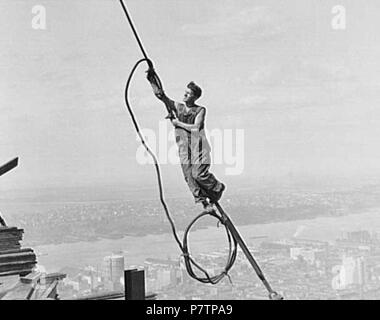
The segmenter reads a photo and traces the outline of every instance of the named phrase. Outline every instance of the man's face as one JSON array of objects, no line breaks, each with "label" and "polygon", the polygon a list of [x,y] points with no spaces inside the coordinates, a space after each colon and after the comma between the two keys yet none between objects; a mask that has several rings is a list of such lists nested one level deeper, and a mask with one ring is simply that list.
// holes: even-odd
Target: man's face
[{"label": "man's face", "polygon": [[188,88],[187,87],[184,94],[183,101],[186,103],[193,103],[196,99],[192,90]]}]

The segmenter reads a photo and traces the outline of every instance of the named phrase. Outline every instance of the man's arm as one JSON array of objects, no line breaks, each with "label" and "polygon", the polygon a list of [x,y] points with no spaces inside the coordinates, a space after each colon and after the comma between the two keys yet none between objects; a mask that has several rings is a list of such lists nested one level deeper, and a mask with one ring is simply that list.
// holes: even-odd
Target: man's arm
[{"label": "man's arm", "polygon": [[147,77],[152,87],[154,93],[156,97],[164,103],[168,109],[173,111],[175,115],[176,113],[177,115],[177,110],[174,101],[168,97],[166,95],[162,88],[159,87],[154,80],[155,79],[152,79],[150,74],[148,72],[148,77]]},{"label": "man's arm", "polygon": [[172,120],[173,125],[184,129],[187,131],[199,131],[202,126],[204,125],[205,117],[205,110],[204,107],[196,117],[194,123],[195,124],[187,124],[180,121],[176,119]]}]

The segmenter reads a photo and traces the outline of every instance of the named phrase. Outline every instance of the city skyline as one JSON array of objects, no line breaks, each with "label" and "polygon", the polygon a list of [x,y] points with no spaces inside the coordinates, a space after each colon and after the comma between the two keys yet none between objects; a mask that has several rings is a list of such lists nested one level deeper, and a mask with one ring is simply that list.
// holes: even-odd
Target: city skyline
[{"label": "city skyline", "polygon": [[[249,242],[249,249],[259,257],[263,269],[287,300],[332,300],[363,299],[372,300],[378,298],[378,288],[380,276],[378,265],[380,260],[378,255],[379,241],[378,232],[371,233],[366,230],[359,231],[347,231],[336,237],[334,241],[326,241],[296,236],[289,238],[273,239],[269,238]],[[206,286],[200,285],[189,277],[181,260],[169,255],[165,258],[157,258],[147,257],[143,262],[137,264],[124,263],[124,259],[128,259],[129,253],[107,256],[103,258],[103,262],[108,260],[112,257],[122,260],[126,268],[137,268],[145,271],[146,280],[145,287],[148,292],[154,292],[159,300],[195,299],[266,300],[266,294],[258,279],[245,260],[243,254],[239,252],[235,266],[229,273],[230,277],[213,286]],[[111,281],[109,266],[104,269],[98,266],[88,265],[80,267],[63,266],[60,271],[68,274],[60,288],[62,299],[71,299],[96,293],[100,294],[111,290],[115,285],[120,286],[119,277]],[[192,256],[210,272],[215,273],[222,269],[228,248],[221,249],[206,253],[197,253]],[[122,274],[122,268],[117,273]]]}]

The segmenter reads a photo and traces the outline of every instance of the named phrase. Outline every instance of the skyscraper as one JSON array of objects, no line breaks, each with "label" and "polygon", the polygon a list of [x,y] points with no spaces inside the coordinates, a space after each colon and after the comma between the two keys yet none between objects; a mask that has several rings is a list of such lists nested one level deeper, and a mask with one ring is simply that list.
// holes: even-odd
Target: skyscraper
[{"label": "skyscraper", "polygon": [[112,254],[112,255],[104,257],[103,262],[103,275],[106,281],[108,281],[112,282],[114,291],[115,290],[122,289],[123,285],[124,271],[124,256],[115,254]]}]

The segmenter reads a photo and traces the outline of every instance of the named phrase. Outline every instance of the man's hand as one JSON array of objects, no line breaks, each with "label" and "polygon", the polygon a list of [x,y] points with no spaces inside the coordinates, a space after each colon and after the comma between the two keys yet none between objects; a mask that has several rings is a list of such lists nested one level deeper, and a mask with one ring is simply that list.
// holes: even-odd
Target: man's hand
[{"label": "man's hand", "polygon": [[146,77],[147,79],[150,83],[155,82],[155,73],[154,69],[150,68],[146,71],[147,75]]},{"label": "man's hand", "polygon": [[175,119],[171,119],[171,123],[172,123],[174,127],[178,127],[180,121],[178,119],[174,118]]},{"label": "man's hand", "polygon": [[146,71],[147,75],[146,77],[147,79],[150,83],[152,87],[154,93],[158,99],[162,100],[164,96],[164,92],[162,88],[158,85],[155,71],[153,71],[155,70],[151,68]]}]

